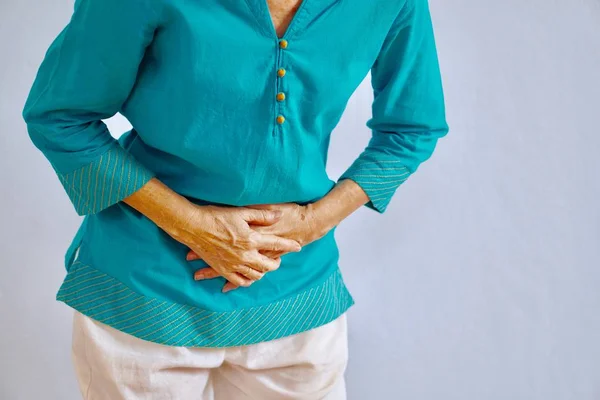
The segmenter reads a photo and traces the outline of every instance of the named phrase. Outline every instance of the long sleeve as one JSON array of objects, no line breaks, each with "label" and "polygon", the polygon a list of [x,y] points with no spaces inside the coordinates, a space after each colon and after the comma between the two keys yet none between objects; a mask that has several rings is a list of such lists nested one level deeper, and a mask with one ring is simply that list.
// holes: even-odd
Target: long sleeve
[{"label": "long sleeve", "polygon": [[102,120],[111,117],[119,112],[135,83],[138,70],[146,49],[151,42],[158,25],[158,14],[154,7],[158,1],[144,0],[76,0],[73,13],[69,22],[50,45],[40,66],[25,104],[22,115],[27,125],[27,130],[33,143],[48,159],[79,215],[93,214],[118,202],[136,191],[154,176],[153,172],[134,159],[111,135]]},{"label": "long sleeve", "polygon": [[372,133],[370,141],[364,150],[338,180],[353,179],[367,193],[369,200],[366,206],[380,213],[384,212],[397,188],[425,161],[432,155],[438,139],[448,132],[445,114],[444,97],[428,0],[406,0],[404,7],[394,22],[371,69],[371,80],[374,96],[372,107],[372,117],[366,122]]}]

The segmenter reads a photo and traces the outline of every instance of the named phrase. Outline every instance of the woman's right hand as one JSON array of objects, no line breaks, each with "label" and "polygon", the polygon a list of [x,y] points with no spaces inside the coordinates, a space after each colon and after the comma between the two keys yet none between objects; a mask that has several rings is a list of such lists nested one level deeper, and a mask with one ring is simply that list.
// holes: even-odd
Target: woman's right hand
[{"label": "woman's right hand", "polygon": [[246,287],[258,280],[267,272],[274,271],[280,266],[281,257],[271,258],[260,252],[273,253],[280,253],[297,252],[301,250],[300,244],[294,240],[268,234],[262,234],[250,228],[249,224],[266,226],[273,224],[279,220],[281,213],[276,210],[256,209],[241,207],[223,207],[210,205],[202,206],[191,204],[188,212],[183,213],[183,219],[167,231],[172,237],[192,250],[217,273],[231,283],[224,291],[236,286]]},{"label": "woman's right hand", "polygon": [[192,250],[204,260],[213,271],[229,281],[224,287],[224,291],[240,286],[248,286],[268,272],[277,269],[281,262],[280,257],[271,258],[259,252],[282,254],[301,251],[301,246],[297,241],[270,234],[260,233],[252,229],[248,225],[271,225],[281,217],[277,210],[261,210],[244,207],[216,206],[198,206],[169,188],[157,178],[153,178],[137,191],[122,201],[146,216],[169,235]]}]

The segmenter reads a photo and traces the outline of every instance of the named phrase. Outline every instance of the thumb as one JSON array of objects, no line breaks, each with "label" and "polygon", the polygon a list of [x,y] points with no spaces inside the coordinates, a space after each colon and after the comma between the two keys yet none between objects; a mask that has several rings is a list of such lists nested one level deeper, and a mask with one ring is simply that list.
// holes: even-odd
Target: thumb
[{"label": "thumb", "polygon": [[281,218],[282,214],[281,210],[255,209],[249,209],[244,216],[245,221],[257,225],[270,225],[275,223]]}]

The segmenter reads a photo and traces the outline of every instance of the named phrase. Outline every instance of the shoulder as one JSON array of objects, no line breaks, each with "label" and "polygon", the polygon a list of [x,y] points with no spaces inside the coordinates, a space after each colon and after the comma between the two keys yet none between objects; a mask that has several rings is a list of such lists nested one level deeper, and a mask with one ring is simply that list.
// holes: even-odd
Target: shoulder
[{"label": "shoulder", "polygon": [[146,13],[158,13],[168,0],[75,0],[74,5],[74,11],[91,9],[114,13],[119,12]]}]

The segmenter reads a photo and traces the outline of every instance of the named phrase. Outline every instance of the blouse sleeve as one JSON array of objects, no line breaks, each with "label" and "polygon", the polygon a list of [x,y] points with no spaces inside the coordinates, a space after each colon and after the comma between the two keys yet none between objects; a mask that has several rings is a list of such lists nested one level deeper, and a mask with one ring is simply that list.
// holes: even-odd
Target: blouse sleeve
[{"label": "blouse sleeve", "polygon": [[118,112],[128,96],[135,82],[138,69],[147,47],[151,42],[158,23],[158,13],[149,5],[159,2],[147,0],[76,0],[70,21],[51,43],[38,70],[22,112],[31,141],[48,159],[79,215],[94,214],[120,201],[135,192],[154,176],[152,172],[133,158],[110,134],[102,119],[110,118]]},{"label": "blouse sleeve", "polygon": [[349,178],[359,184],[369,197],[366,206],[380,213],[384,212],[397,188],[425,161],[431,156],[438,139],[449,132],[445,117],[444,98],[433,29],[427,0],[406,0],[406,4],[395,20],[371,69],[371,83],[374,95],[371,118],[366,122],[372,133],[370,141],[364,150],[338,180]]}]

